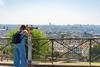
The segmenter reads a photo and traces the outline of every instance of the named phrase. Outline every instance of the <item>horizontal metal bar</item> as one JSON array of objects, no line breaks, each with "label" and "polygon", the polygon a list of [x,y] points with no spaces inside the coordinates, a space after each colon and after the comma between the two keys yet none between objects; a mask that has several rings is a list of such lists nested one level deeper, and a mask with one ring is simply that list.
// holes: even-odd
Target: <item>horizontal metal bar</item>
[{"label": "horizontal metal bar", "polygon": [[[83,39],[88,40],[92,39],[90,40],[96,39],[100,39],[100,37],[81,37],[79,38],[33,38],[31,39],[40,40],[49,40],[47,39],[52,40],[82,40]],[[0,37],[0,39],[12,39],[9,37]]]}]

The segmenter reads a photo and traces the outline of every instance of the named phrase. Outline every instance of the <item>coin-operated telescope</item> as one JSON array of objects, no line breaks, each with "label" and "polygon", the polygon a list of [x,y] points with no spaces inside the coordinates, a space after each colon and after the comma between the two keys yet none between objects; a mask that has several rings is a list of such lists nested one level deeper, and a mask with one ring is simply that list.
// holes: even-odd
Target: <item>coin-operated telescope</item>
[{"label": "coin-operated telescope", "polygon": [[32,30],[34,29],[38,29],[38,27],[34,27],[31,25],[26,25],[26,28],[29,33],[32,34]]},{"label": "coin-operated telescope", "polygon": [[27,30],[39,29],[37,28],[39,27],[33,27],[33,25],[26,25]]}]

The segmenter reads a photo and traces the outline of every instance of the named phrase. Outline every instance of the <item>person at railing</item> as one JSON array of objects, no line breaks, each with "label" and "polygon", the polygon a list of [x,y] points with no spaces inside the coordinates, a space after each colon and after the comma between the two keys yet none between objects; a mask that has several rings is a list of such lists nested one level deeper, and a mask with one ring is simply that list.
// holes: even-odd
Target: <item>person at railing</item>
[{"label": "person at railing", "polygon": [[14,66],[16,67],[20,67],[20,61],[21,63],[21,67],[26,67],[27,63],[26,55],[25,44],[25,37],[24,36],[28,36],[28,32],[25,25],[21,25],[20,29],[19,29],[21,36],[22,37],[23,37],[21,43],[15,45],[14,48]]}]

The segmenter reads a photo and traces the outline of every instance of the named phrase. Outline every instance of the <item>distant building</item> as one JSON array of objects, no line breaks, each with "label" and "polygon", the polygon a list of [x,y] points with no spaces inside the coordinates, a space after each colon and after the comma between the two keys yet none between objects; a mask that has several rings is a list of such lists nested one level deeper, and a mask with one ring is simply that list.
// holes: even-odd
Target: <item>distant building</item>
[{"label": "distant building", "polygon": [[99,34],[95,34],[92,36],[96,37],[100,37],[100,33]]},{"label": "distant building", "polygon": [[7,30],[5,29],[0,29],[0,37],[2,37],[6,36],[6,34]]},{"label": "distant building", "polygon": [[49,24],[50,25],[52,25],[50,21]]}]

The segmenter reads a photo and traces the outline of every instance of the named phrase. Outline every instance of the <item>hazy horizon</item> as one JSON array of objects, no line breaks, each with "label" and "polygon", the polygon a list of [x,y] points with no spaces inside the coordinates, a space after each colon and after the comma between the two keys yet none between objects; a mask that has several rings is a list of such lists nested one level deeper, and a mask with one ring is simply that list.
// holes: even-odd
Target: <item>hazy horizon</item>
[{"label": "hazy horizon", "polygon": [[[43,24],[30,23],[1,23],[0,21],[0,25],[50,25],[49,23]],[[100,25],[100,24],[91,24],[93,23],[87,24],[54,24],[52,23],[51,25]]]}]

